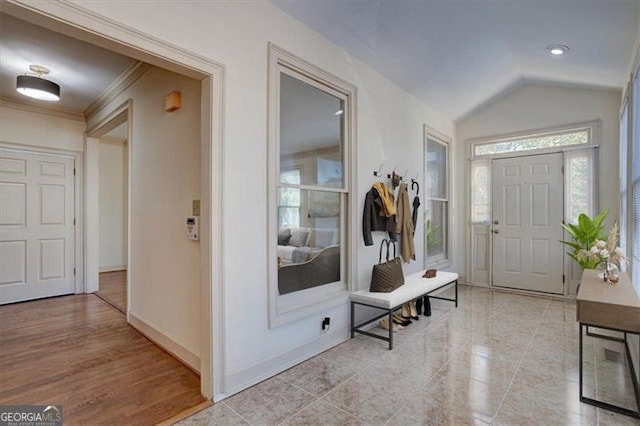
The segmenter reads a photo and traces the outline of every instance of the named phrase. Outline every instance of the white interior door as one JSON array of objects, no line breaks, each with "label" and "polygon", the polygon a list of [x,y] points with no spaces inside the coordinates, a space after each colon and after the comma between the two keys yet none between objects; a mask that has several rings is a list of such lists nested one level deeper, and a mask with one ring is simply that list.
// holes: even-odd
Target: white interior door
[{"label": "white interior door", "polygon": [[74,293],[74,159],[69,157],[0,149],[0,304]]},{"label": "white interior door", "polygon": [[559,294],[564,294],[563,277],[563,247],[559,241],[562,237],[560,224],[563,218],[563,182],[562,173],[563,157],[561,153],[492,160],[492,207],[493,285],[497,286]]}]

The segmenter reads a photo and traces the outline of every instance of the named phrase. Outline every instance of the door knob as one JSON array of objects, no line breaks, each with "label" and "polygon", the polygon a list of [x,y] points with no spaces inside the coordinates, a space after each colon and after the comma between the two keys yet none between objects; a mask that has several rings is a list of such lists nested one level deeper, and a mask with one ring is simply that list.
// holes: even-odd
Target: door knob
[{"label": "door knob", "polygon": [[493,224],[496,225],[500,224],[499,223],[499,221],[498,220],[494,220]]},{"label": "door knob", "polygon": [[495,234],[499,234],[499,230],[497,229],[495,229],[491,231]]}]

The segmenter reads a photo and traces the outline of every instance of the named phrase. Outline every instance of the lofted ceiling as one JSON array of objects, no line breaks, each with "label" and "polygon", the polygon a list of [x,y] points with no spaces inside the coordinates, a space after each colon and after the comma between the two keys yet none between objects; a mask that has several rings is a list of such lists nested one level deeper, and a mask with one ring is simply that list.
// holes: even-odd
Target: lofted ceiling
[{"label": "lofted ceiling", "polygon": [[[355,0],[329,1],[271,0],[275,5],[372,67],[407,91],[452,119],[459,120],[504,93],[526,82],[541,82],[553,84],[621,89],[628,79],[628,66],[640,25],[640,0],[568,0],[455,1]],[[567,45],[572,49],[564,57],[553,57],[546,49],[551,44]]]},{"label": "lofted ceiling", "polygon": [[[275,5],[371,66],[396,84],[450,118],[459,120],[507,91],[527,82],[621,89],[627,80],[628,65],[640,25],[640,0],[551,0],[471,1],[345,0],[339,1],[271,0]],[[136,62],[131,58],[43,28],[5,14],[0,14],[0,98],[35,103],[15,92],[15,77],[26,72],[30,64],[44,65],[51,70],[49,79],[61,85],[62,100],[55,107],[81,113]],[[565,57],[552,57],[545,48],[551,44],[565,44],[572,48]]]},{"label": "lofted ceiling", "polygon": [[[0,14],[0,98],[35,105],[55,108],[77,113],[82,113],[115,81],[137,62],[133,59],[79,40],[49,30],[5,14]],[[53,103],[33,100],[16,93],[16,77],[27,72],[30,64],[42,65],[49,69],[50,73],[46,78],[61,86],[61,101]]]}]

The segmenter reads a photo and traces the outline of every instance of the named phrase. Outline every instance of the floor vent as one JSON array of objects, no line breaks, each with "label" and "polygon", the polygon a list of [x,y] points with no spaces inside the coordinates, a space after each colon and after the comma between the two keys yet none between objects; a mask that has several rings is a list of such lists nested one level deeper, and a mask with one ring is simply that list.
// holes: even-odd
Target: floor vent
[{"label": "floor vent", "polygon": [[623,358],[621,353],[620,352],[604,348],[604,352],[605,358],[607,361],[616,362],[614,363],[624,364]]}]

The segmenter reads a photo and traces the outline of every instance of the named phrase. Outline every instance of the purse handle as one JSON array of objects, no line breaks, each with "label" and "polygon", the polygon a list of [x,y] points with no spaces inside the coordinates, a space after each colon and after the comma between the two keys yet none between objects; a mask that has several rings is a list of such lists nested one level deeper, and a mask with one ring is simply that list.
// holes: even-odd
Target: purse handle
[{"label": "purse handle", "polygon": [[386,257],[385,258],[388,263],[389,259],[390,244],[393,243],[394,251],[394,259],[397,255],[396,254],[396,247],[395,242],[393,242],[387,239],[382,239],[379,254],[379,264],[383,263],[382,262],[382,252],[386,242],[386,248],[387,248],[386,253]]}]

